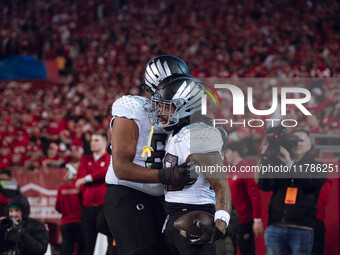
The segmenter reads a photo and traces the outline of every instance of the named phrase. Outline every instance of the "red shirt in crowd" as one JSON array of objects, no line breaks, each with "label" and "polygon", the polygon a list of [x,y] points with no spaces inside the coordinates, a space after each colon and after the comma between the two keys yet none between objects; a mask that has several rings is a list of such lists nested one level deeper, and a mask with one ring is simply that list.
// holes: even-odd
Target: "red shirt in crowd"
[{"label": "red shirt in crowd", "polygon": [[77,179],[84,177],[91,174],[93,181],[85,184],[81,186],[82,204],[84,206],[98,206],[104,204],[104,196],[106,191],[105,182],[105,177],[110,161],[110,154],[106,152],[106,153],[95,162],[93,155],[89,156],[83,156],[80,163],[77,174]]},{"label": "red shirt in crowd", "polygon": [[59,156],[57,155],[53,156],[48,156],[41,161],[41,166],[46,167],[51,167],[51,164],[54,164],[52,163],[60,160],[61,160]]},{"label": "red shirt in crowd", "polygon": [[7,205],[9,202],[11,200],[5,197],[0,193],[0,205],[8,206]]},{"label": "red shirt in crowd", "polygon": [[8,155],[1,157],[0,158],[0,169],[3,169],[11,166],[12,164],[11,160],[12,156],[12,154],[8,154]]},{"label": "red shirt in crowd", "polygon": [[[235,174],[228,178],[232,199],[233,205],[235,206],[239,219],[240,224],[248,222],[256,218],[262,218],[261,203],[261,195],[256,183],[255,182],[254,178],[240,178]],[[241,166],[246,166],[246,163],[243,159],[236,167],[239,173]]]},{"label": "red shirt in crowd", "polygon": [[62,219],[61,223],[62,225],[66,224],[71,223],[81,222],[81,214],[80,191],[75,186],[75,180],[71,181],[63,184],[59,186],[58,191],[57,198],[55,206],[55,209],[62,214]]},{"label": "red shirt in crowd", "polygon": [[317,211],[316,218],[322,221],[325,221],[326,215],[326,207],[328,203],[330,195],[332,183],[332,180],[328,178],[325,183],[322,187],[320,193],[317,204]]}]

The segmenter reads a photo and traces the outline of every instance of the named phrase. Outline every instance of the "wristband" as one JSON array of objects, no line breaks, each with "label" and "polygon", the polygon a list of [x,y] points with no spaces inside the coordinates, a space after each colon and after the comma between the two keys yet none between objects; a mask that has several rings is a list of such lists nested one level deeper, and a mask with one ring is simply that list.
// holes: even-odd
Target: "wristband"
[{"label": "wristband", "polygon": [[228,227],[230,219],[230,216],[228,212],[224,210],[219,210],[215,212],[214,218],[214,222],[219,219],[220,220],[226,223],[226,227]]},{"label": "wristband", "polygon": [[254,218],[253,221],[256,222],[261,222],[263,220],[260,218]]}]

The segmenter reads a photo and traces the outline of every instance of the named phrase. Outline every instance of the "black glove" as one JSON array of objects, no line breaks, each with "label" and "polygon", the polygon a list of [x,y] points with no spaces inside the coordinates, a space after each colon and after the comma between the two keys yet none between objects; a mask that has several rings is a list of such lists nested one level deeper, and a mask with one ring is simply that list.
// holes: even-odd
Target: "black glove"
[{"label": "black glove", "polygon": [[204,224],[197,220],[194,220],[193,222],[197,227],[201,229],[202,233],[201,237],[196,239],[191,239],[189,240],[191,244],[195,244],[212,243],[218,240],[222,237],[223,237],[223,233],[217,228],[214,225],[212,226]]},{"label": "black glove", "polygon": [[160,183],[167,185],[181,186],[190,185],[194,184],[196,182],[198,175],[195,171],[195,167],[194,165],[187,162],[186,162],[181,165],[167,168],[160,169],[158,175]]}]

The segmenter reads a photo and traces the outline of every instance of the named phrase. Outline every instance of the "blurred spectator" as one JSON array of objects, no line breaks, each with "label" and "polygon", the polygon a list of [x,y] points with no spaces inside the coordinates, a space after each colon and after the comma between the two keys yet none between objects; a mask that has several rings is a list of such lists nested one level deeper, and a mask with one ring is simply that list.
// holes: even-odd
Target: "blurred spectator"
[{"label": "blurred spectator", "polygon": [[3,169],[11,166],[12,165],[11,160],[12,156],[10,147],[8,146],[2,146],[0,150],[0,169]]},{"label": "blurred spectator", "polygon": [[77,171],[72,165],[68,164],[66,166],[68,170],[64,178],[64,183],[59,186],[58,191],[55,209],[62,214],[61,227],[62,239],[62,243],[61,254],[66,255],[72,255],[76,244],[77,246],[77,254],[79,255],[84,254],[84,241],[82,233],[81,220],[81,212],[80,193],[79,189],[75,187],[75,179]]},{"label": "blurred spectator", "polygon": [[17,152],[18,153],[13,153],[11,159],[11,166],[23,167],[25,165],[25,161],[29,159],[27,158],[26,154]]},{"label": "blurred spectator", "polygon": [[261,166],[276,166],[285,165],[290,167],[294,165],[301,168],[304,175],[299,177],[305,178],[283,178],[282,173],[277,174],[268,172],[261,175],[258,181],[258,187],[264,191],[273,191],[270,201],[268,214],[269,212],[268,226],[265,232],[265,240],[268,255],[278,255],[301,254],[311,254],[313,245],[314,233],[313,229],[316,223],[317,203],[321,188],[324,184],[326,179],[321,175],[307,171],[306,164],[310,167],[313,165],[321,164],[315,160],[312,148],[312,142],[308,132],[300,130],[292,133],[300,139],[298,143],[290,153],[280,145],[280,153],[275,156],[267,156],[268,145],[264,146],[262,150],[263,158],[261,162]]},{"label": "blurred spectator", "polygon": [[0,193],[4,198],[8,199],[8,202],[3,204],[0,203],[0,217],[2,216],[6,216],[8,212],[7,213],[7,208],[6,206],[10,199],[17,195],[21,194],[19,186],[17,182],[13,180],[12,181],[11,172],[9,169],[4,169],[0,171]]},{"label": "blurred spectator", "polygon": [[82,147],[77,145],[72,145],[70,149],[71,150],[67,150],[66,156],[63,158],[65,163],[68,164],[72,165],[75,169],[78,169],[80,161],[84,151]]},{"label": "blurred spectator", "polygon": [[6,252],[9,254],[34,255],[42,255],[46,252],[49,240],[48,236],[48,232],[44,224],[35,219],[29,218],[30,208],[29,202],[25,196],[19,195],[11,199],[8,205],[9,217],[13,220],[7,222],[11,224],[5,224],[6,217],[0,217],[0,252]]},{"label": "blurred spectator", "polygon": [[90,147],[93,155],[88,156],[84,155],[81,160],[77,174],[77,179],[75,184],[76,188],[80,188],[82,200],[81,201],[82,206],[81,219],[85,243],[85,254],[92,255],[94,250],[97,234],[97,218],[103,209],[105,190],[106,192],[105,181],[105,175],[110,162],[110,155],[106,151],[108,144],[108,139],[107,134],[103,131],[98,131],[91,134]]},{"label": "blurred spectator", "polygon": [[47,157],[42,160],[41,165],[44,167],[59,167],[63,165],[64,164],[64,160],[58,154],[59,148],[57,144],[55,143],[51,143],[49,146],[47,154]]},{"label": "blurred spectator", "polygon": [[[238,235],[238,245],[242,255],[255,254],[255,243],[254,234],[257,238],[262,235],[264,231],[262,220],[261,203],[261,195],[253,176],[239,176],[235,174],[228,177],[233,204],[235,206],[239,220]],[[246,148],[242,142],[232,142],[225,145],[224,152],[225,158],[229,164],[236,167],[239,173],[241,166],[247,166],[243,158]]]},{"label": "blurred spectator", "polygon": [[332,179],[327,178],[326,183],[322,186],[318,200],[317,207],[316,221],[314,231],[314,240],[312,252],[312,255],[323,255],[324,253],[325,239],[325,234],[326,230],[324,222],[325,222],[326,214],[326,207],[328,203],[331,191],[332,181]]}]

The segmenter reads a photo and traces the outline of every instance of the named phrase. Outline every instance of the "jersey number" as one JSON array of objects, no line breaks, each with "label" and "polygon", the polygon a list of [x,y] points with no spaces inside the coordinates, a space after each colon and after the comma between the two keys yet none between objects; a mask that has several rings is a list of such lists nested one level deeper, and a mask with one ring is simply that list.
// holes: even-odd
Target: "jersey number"
[{"label": "jersey number", "polygon": [[167,134],[158,133],[154,133],[152,138],[151,145],[151,146],[154,150],[151,155],[151,157],[148,157],[145,163],[146,168],[161,169],[162,167],[162,159],[164,158],[165,152],[165,143],[167,136]]}]

